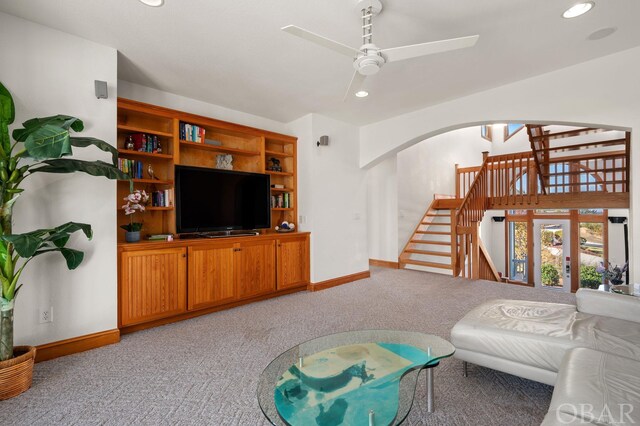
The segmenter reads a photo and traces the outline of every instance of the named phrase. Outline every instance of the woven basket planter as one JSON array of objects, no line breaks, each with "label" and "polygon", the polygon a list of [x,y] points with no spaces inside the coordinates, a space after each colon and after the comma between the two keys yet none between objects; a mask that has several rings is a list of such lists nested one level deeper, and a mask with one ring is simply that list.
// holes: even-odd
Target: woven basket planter
[{"label": "woven basket planter", "polygon": [[14,397],[24,392],[30,388],[32,383],[32,377],[34,361],[35,360],[36,348],[31,346],[16,346],[14,349],[14,358],[0,362],[0,401]]}]

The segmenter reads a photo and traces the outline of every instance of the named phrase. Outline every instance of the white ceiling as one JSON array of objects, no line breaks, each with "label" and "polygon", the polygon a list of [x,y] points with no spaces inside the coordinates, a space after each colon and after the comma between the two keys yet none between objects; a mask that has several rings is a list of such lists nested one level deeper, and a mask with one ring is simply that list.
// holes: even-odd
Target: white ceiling
[{"label": "white ceiling", "polygon": [[[119,49],[119,77],[128,81],[281,121],[288,122],[310,112],[316,112],[359,125],[370,123],[423,107],[640,45],[640,0],[599,0],[592,11],[578,19],[566,20],[559,15],[576,0],[383,0],[384,10],[374,21],[374,42],[384,48],[476,34],[481,35],[478,44],[473,48],[385,65],[378,75],[369,78],[365,88],[371,93],[368,98],[342,100],[353,71],[350,59],[280,31],[281,26],[294,24],[357,48],[360,43],[360,21],[352,0],[166,0],[163,8],[150,8],[135,0],[0,0],[0,10]],[[619,28],[612,36],[596,41],[587,40],[588,35],[599,29],[612,26]]]}]

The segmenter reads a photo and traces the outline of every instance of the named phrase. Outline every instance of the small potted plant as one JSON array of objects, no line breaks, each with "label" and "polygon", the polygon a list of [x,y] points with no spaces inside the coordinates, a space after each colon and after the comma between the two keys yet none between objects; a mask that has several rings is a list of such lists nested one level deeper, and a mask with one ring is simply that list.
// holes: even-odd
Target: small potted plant
[{"label": "small potted plant", "polygon": [[138,211],[142,213],[145,211],[145,206],[149,199],[148,194],[143,190],[135,190],[123,199],[127,203],[121,207],[125,210],[125,215],[129,216],[130,220],[130,224],[122,225],[121,228],[125,230],[125,242],[136,242],[140,241],[140,234],[143,224],[142,222],[133,222],[133,215]]}]

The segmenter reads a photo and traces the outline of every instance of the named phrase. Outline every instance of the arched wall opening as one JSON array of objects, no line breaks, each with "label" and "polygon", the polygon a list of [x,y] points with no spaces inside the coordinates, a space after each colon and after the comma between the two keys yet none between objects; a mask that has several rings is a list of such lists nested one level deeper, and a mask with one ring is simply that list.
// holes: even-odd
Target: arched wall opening
[{"label": "arched wall opening", "polygon": [[[623,133],[630,128],[622,126],[560,121],[522,120],[487,120],[449,126],[408,139],[391,150],[368,171],[368,206],[369,252],[370,258],[398,262],[398,256],[435,194],[451,195],[455,190],[454,182],[455,174],[454,164],[458,163],[462,167],[479,166],[482,162],[482,151],[489,151],[490,155],[526,151],[530,150],[526,129],[521,131],[506,143],[500,140],[492,142],[485,141],[480,136],[480,126],[501,123],[551,124],[561,126],[601,128]],[[473,143],[456,146],[456,138],[469,136],[469,132],[475,132]],[[506,251],[504,242],[498,242],[503,246],[498,251],[501,265]],[[630,211],[616,211],[611,214],[631,216]],[[498,239],[504,240],[506,231],[502,230],[497,235]],[[616,234],[616,238],[622,238],[622,228]],[[634,248],[630,247],[632,257]],[[615,258],[615,263],[621,259]]]}]

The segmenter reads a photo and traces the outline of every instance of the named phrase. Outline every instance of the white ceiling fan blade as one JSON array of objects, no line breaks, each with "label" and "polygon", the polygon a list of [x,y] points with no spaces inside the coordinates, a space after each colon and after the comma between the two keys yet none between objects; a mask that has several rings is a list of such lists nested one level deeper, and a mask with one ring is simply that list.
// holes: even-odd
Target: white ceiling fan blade
[{"label": "white ceiling fan blade", "polygon": [[312,42],[316,44],[347,56],[353,58],[359,53],[359,50],[329,39],[296,26],[292,25],[287,25],[289,26],[282,27],[281,30],[304,39]]},{"label": "white ceiling fan blade", "polygon": [[356,70],[353,75],[349,86],[347,90],[343,99],[343,102],[345,102],[349,96],[353,95],[360,90],[367,76],[362,75]]},{"label": "white ceiling fan blade", "polygon": [[388,62],[394,62],[417,57],[433,54],[470,47],[474,46],[479,38],[479,35],[465,37],[431,42],[386,49],[381,50]]}]

